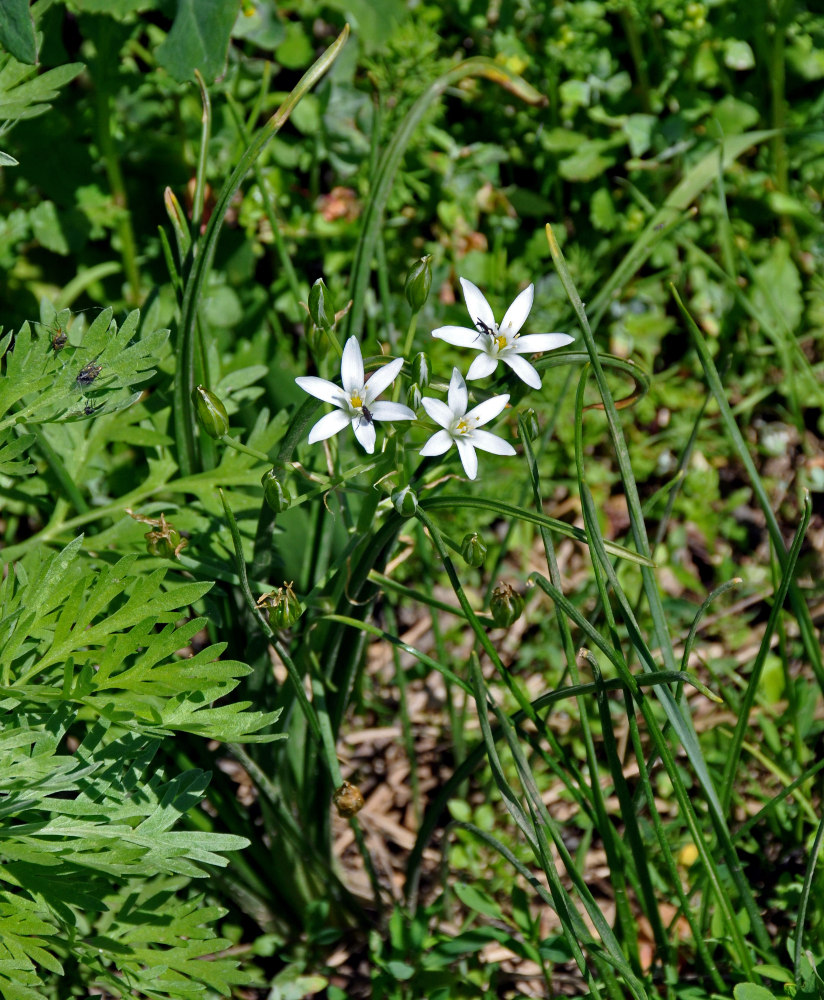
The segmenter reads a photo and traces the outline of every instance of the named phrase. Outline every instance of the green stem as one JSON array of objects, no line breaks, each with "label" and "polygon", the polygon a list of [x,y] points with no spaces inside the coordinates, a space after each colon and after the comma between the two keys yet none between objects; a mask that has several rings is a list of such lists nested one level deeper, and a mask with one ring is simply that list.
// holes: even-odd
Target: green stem
[{"label": "green stem", "polygon": [[337,39],[304,75],[280,107],[258,133],[246,150],[237,166],[223,186],[187,278],[181,309],[178,344],[179,364],[174,386],[174,414],[175,436],[179,450],[179,463],[183,476],[188,475],[195,469],[197,453],[194,436],[194,410],[191,394],[195,384],[195,328],[200,300],[214,257],[220,232],[233,199],[243,180],[264,148],[285,124],[297,104],[331,66],[348,38],[349,30],[348,24]]},{"label": "green stem", "polygon": [[100,53],[96,64],[97,70],[95,85],[95,121],[98,143],[115,207],[115,224],[119,239],[121,257],[129,288],[127,298],[130,304],[137,305],[140,297],[140,279],[135,237],[132,227],[125,184],[111,130],[111,94],[109,89],[110,73],[104,62],[104,54]]}]

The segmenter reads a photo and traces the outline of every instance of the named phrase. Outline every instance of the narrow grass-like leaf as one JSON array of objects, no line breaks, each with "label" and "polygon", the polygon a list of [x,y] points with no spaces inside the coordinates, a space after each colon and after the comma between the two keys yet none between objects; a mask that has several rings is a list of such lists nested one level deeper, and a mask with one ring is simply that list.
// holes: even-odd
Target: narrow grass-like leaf
[{"label": "narrow grass-like leaf", "polygon": [[[783,572],[786,566],[788,555],[782,534],[765,489],[742,435],[732,414],[717,370],[704,338],[675,288],[671,286],[672,294],[689,328],[710,388],[718,406],[720,415],[730,441],[746,471],[756,497],[765,517],[769,534]],[[791,580],[788,592],[793,612],[797,620],[804,648],[820,688],[824,693],[824,662],[819,641],[807,606],[795,582]]]},{"label": "narrow grass-like leaf", "polygon": [[810,494],[806,492],[801,520],[782,567],[782,577],[774,597],[769,617],[747,682],[747,686],[738,709],[738,717],[732,740],[726,749],[726,756],[721,796],[724,809],[728,811],[732,797],[734,776],[737,770],[742,745],[750,720],[750,712],[754,703],[764,665],[771,648],[771,642],[793,578],[800,551],[812,513],[812,504]]}]

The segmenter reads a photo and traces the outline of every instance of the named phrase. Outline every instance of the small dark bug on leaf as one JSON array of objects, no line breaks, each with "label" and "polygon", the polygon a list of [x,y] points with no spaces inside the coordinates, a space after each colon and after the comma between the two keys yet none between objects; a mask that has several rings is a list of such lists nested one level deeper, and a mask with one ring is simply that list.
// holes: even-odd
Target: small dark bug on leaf
[{"label": "small dark bug on leaf", "polygon": [[68,340],[67,334],[62,327],[58,327],[55,331],[51,341],[51,345],[55,353],[61,351],[66,344]]},{"label": "small dark bug on leaf", "polygon": [[76,375],[76,382],[78,387],[83,388],[92,384],[102,370],[102,367],[90,362]]}]

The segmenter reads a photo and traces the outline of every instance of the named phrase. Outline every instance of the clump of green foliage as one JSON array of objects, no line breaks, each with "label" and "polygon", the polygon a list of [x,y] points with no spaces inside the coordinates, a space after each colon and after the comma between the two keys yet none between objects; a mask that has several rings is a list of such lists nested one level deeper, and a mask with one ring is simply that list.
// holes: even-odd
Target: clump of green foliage
[{"label": "clump of green foliage", "polygon": [[[249,985],[278,996],[480,998],[514,994],[517,977],[485,954],[494,942],[534,969],[545,995],[653,998],[822,996],[820,706],[824,669],[811,603],[822,594],[815,536],[822,468],[820,130],[824,19],[805,5],[564,0],[558,3],[341,3],[210,0],[208,17],[193,0],[9,0],[0,32],[0,280],[6,333],[0,331],[1,749],[0,992],[10,997],[222,995]],[[529,331],[564,329],[577,338],[568,351],[536,361],[544,386],[532,393],[501,365],[487,383],[470,383],[474,403],[507,394],[499,429],[519,456],[484,455],[480,481],[470,487],[449,455],[418,458],[429,434],[419,400],[446,392],[457,353],[429,331],[465,319],[458,276],[482,286],[497,318],[521,286],[537,287]],[[340,750],[355,719],[400,727],[417,830],[402,867],[402,899],[390,892]],[[405,428],[383,425],[378,452],[364,454],[350,433],[308,446],[320,404],[295,385],[296,375],[338,378],[340,351],[355,336],[370,374],[392,355],[405,358],[394,395],[419,413]],[[449,772],[425,797],[409,694],[437,673]],[[368,899],[332,856],[336,821],[348,823]],[[366,671],[370,635],[392,648],[391,685]],[[425,652],[400,639],[408,615],[428,618],[433,648]],[[611,878],[607,896],[587,879],[591,848],[601,849]],[[325,963],[332,947],[350,951],[348,990]],[[445,863],[436,874],[422,860],[437,830]],[[742,609],[728,615],[733,585],[745,589]],[[425,272],[426,290],[403,294]]]}]

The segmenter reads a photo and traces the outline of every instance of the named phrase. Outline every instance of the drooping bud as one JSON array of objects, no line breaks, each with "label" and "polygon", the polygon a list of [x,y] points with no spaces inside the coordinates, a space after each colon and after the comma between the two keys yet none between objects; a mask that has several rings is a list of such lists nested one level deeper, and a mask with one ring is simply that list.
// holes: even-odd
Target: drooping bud
[{"label": "drooping bud", "polygon": [[406,400],[407,404],[412,410],[417,411],[421,406],[421,390],[417,383],[413,383],[407,388]]},{"label": "drooping bud", "polygon": [[345,780],[333,793],[333,801],[340,816],[348,818],[354,816],[363,808],[365,804],[363,796],[358,787]]},{"label": "drooping bud", "polygon": [[192,392],[192,396],[199,425],[206,434],[216,439],[225,435],[229,429],[229,420],[224,404],[215,394],[199,384]]},{"label": "drooping bud", "polygon": [[419,312],[427,300],[431,286],[432,279],[430,263],[432,255],[426,255],[411,266],[405,282],[405,292],[408,303],[414,313]]},{"label": "drooping bud", "polygon": [[412,361],[411,368],[411,381],[417,384],[421,389],[425,389],[429,386],[431,369],[429,356],[424,352],[419,352]]},{"label": "drooping bud", "polygon": [[264,498],[269,507],[278,515],[288,509],[291,504],[292,497],[289,491],[281,482],[278,478],[274,469],[272,469],[264,474],[261,480],[261,484],[264,492]]},{"label": "drooping bud", "polygon": [[269,621],[275,628],[282,629],[288,628],[296,622],[302,613],[303,609],[297,596],[293,590],[293,583],[291,582],[282,587],[263,595],[256,603],[259,608],[267,608]]},{"label": "drooping bud", "polygon": [[310,289],[308,304],[310,316],[316,327],[325,330],[331,329],[335,321],[335,312],[329,292],[322,278],[318,278]]},{"label": "drooping bud", "polygon": [[540,435],[540,427],[537,416],[534,409],[528,407],[523,414],[523,419],[524,427],[530,441],[534,440]]},{"label": "drooping bud", "polygon": [[391,497],[392,502],[398,514],[404,517],[410,517],[414,515],[418,506],[418,502],[416,494],[408,485],[393,493]]},{"label": "drooping bud", "polygon": [[524,609],[524,599],[508,584],[502,581],[494,590],[490,602],[490,610],[495,624],[499,627],[505,628],[511,626],[521,615]]},{"label": "drooping bud", "polygon": [[461,552],[464,559],[468,565],[475,567],[481,567],[485,560],[487,553],[487,547],[480,538],[477,532],[467,533],[463,539],[461,546]]}]

